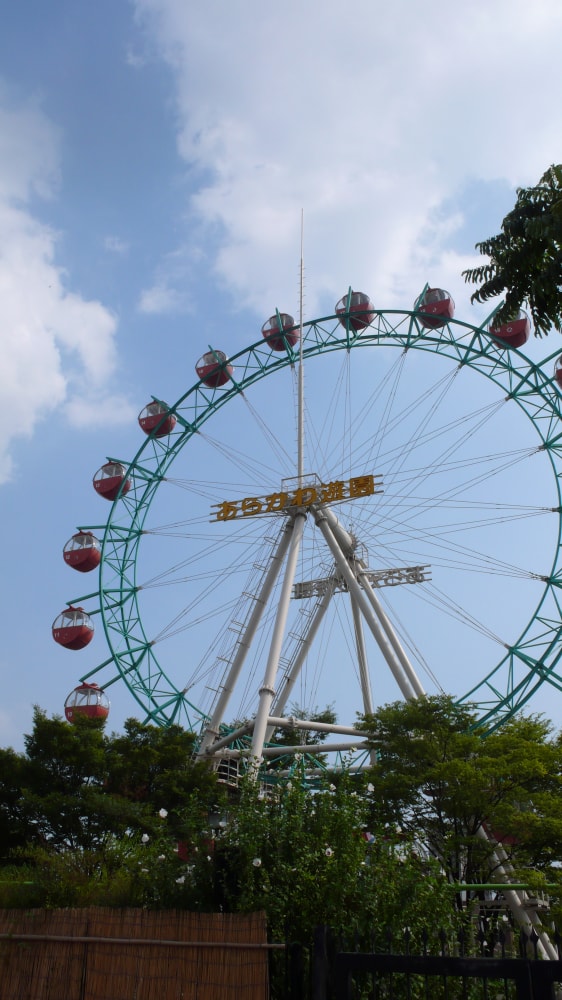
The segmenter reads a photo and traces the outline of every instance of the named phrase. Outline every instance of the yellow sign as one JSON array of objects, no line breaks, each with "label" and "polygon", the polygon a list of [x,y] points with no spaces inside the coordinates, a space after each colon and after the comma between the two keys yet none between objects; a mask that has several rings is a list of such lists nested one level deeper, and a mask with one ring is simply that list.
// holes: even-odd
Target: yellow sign
[{"label": "yellow sign", "polygon": [[231,520],[240,517],[248,517],[263,514],[271,514],[288,511],[292,508],[307,508],[316,503],[325,504],[363,497],[382,492],[381,478],[373,475],[365,475],[345,480],[340,480],[324,484],[317,482],[313,485],[303,485],[294,489],[289,489],[259,497],[249,497],[235,501],[227,501],[214,505],[216,512],[213,519],[221,521]]}]

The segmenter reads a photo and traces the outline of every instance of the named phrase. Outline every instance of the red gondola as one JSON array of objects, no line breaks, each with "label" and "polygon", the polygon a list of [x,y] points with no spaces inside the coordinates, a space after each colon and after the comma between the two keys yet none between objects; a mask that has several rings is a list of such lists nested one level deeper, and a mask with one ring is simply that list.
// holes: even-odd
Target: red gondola
[{"label": "red gondola", "polygon": [[126,479],[126,473],[125,468],[121,463],[115,462],[108,462],[100,468],[93,478],[93,484],[96,491],[106,499],[111,501],[115,500],[121,491],[121,496],[125,495],[130,489],[132,484],[130,479]]},{"label": "red gondola", "polygon": [[493,326],[493,320],[488,329],[491,337],[501,346],[509,348],[518,348],[524,345],[528,341],[531,330],[530,318],[522,309],[515,318],[498,326]]},{"label": "red gondola", "polygon": [[226,354],[221,351],[217,350],[205,353],[199,360],[196,365],[196,372],[198,377],[207,386],[213,388],[217,388],[226,384],[232,376],[233,370],[233,366],[229,364]]},{"label": "red gondola", "polygon": [[284,313],[276,313],[267,320],[263,325],[261,330],[262,335],[271,349],[275,351],[283,351],[293,347],[297,344],[300,338],[300,332],[299,328],[295,326],[295,320],[291,315]]},{"label": "red gondola", "polygon": [[367,294],[350,290],[347,294],[342,297],[336,305],[335,310],[343,326],[347,327],[348,322],[350,328],[356,331],[368,327],[372,321],[375,315],[375,310],[372,302]]},{"label": "red gondola", "polygon": [[555,365],[554,372],[555,380],[562,389],[562,355],[557,358]]},{"label": "red gondola", "polygon": [[420,320],[423,327],[430,329],[435,329],[444,326],[448,321],[454,317],[455,304],[449,292],[443,289],[437,288],[427,288],[420,298],[414,305],[414,309],[421,313]]},{"label": "red gondola", "polygon": [[56,642],[68,649],[76,650],[81,649],[88,645],[94,636],[94,627],[90,617],[83,608],[70,606],[53,621],[52,630],[53,637]]},{"label": "red gondola", "polygon": [[176,425],[177,421],[175,415],[169,412],[169,408],[163,403],[157,401],[153,401],[145,406],[138,417],[138,421],[141,428],[147,435],[153,434],[155,438],[160,438],[169,435]]},{"label": "red gondola", "polygon": [[68,722],[73,723],[78,716],[93,719],[105,720],[109,716],[110,704],[104,691],[95,683],[89,684],[85,682],[78,686],[68,695],[64,706],[65,716]]},{"label": "red gondola", "polygon": [[101,560],[101,548],[99,540],[90,532],[78,532],[72,536],[65,546],[63,552],[63,557],[67,565],[81,572],[88,572],[96,568],[99,564]]}]

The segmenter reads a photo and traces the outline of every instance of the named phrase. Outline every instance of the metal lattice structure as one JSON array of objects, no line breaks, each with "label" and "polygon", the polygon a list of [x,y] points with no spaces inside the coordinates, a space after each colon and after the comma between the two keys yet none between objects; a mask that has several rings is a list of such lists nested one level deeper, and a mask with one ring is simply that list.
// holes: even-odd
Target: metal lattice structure
[{"label": "metal lattice structure", "polygon": [[[401,364],[414,358],[414,384],[419,370],[428,371],[441,358],[452,379],[463,380],[465,371],[482,377],[491,388],[489,410],[507,408],[527,425],[534,442],[525,449],[528,460],[548,470],[550,493],[542,511],[548,523],[550,557],[527,576],[532,600],[525,621],[520,621],[518,611],[509,636],[493,636],[500,655],[492,664],[466,663],[460,671],[466,676],[459,699],[473,703],[482,722],[491,730],[520,710],[545,682],[562,690],[561,515],[562,434],[559,389],[551,374],[554,356],[537,365],[519,351],[509,350],[491,338],[485,325],[478,327],[453,319],[437,329],[428,329],[416,311],[376,310],[369,326],[355,330],[349,316],[331,315],[302,324],[302,355],[307,375],[336,355],[343,365],[357,364],[357,377],[368,396],[367,369],[377,370],[379,354],[386,364],[391,355]],[[95,679],[104,689],[116,682],[124,682],[149,721],[163,726],[176,722],[202,733],[213,711],[194,696],[198,685],[185,683],[177,660],[190,658],[189,643],[167,663],[161,656],[153,625],[145,622],[143,601],[148,589],[138,567],[148,538],[157,534],[150,520],[155,502],[173,481],[174,470],[192,446],[200,446],[208,430],[233,410],[229,424],[236,424],[236,414],[252,406],[253,387],[263,381],[272,387],[281,372],[294,370],[299,360],[299,345],[275,353],[263,339],[229,357],[233,372],[225,386],[209,387],[199,380],[167,410],[177,418],[171,433],[158,438],[158,429],[144,440],[133,460],[113,459],[124,464],[131,489],[113,502],[104,528],[98,591],[72,601],[74,605],[97,599],[110,656],[83,676],[84,681]],[[390,417],[392,365],[378,395],[362,411],[358,404],[349,431],[338,425],[333,439],[366,442],[356,460],[365,463],[358,471],[380,472],[384,493],[382,501],[376,496],[361,499],[359,519],[349,521],[354,538],[362,543],[361,526],[376,526],[376,555],[383,557],[385,522],[393,539],[403,532],[395,550],[404,553],[404,523],[409,527],[412,550],[423,552],[415,533],[416,518],[427,523],[423,535],[443,563],[443,573],[459,570],[461,552],[467,557],[470,574],[484,564],[484,543],[479,564],[469,545],[446,540],[465,531],[459,518],[438,521],[438,494],[421,495],[418,483],[429,479],[428,463],[415,473],[415,450],[408,490],[392,485],[404,479],[405,460],[381,458],[386,442],[388,453],[394,452],[394,436],[399,422],[406,422],[405,448],[417,441],[418,452],[431,448],[431,472],[436,478],[446,466],[455,481],[441,505],[443,511],[451,509],[458,496],[468,496],[467,504],[478,510],[480,538],[497,540],[504,526],[489,527],[486,511],[492,508],[486,499],[471,499],[474,479],[483,483],[494,467],[494,456],[485,456],[473,479],[460,479],[461,461],[452,442],[439,453],[432,421],[440,401],[426,406],[423,429],[414,430],[413,419],[405,406],[396,417]],[[232,517],[231,531],[241,533],[257,552],[258,574],[265,575],[287,520],[287,511],[260,518]],[[232,661],[249,615],[235,600],[224,602],[225,631],[236,622],[231,646],[203,657],[208,685],[217,695],[223,689],[225,673]],[[293,596],[318,604],[327,587],[305,582],[330,579],[332,562],[324,556],[306,565]],[[416,587],[430,587],[429,579],[439,577],[435,564],[422,560],[393,562],[389,545],[385,564],[369,567],[372,585],[377,588],[381,575],[399,571],[401,564],[418,576]],[[217,501],[237,500],[248,494],[234,482],[207,507],[209,517],[204,521],[204,505],[197,509],[199,532],[208,538],[215,529],[229,545],[227,522],[215,526]],[[306,631],[294,629],[287,641],[285,678],[299,654]],[[381,505],[393,495],[402,506],[416,493],[407,513],[383,520]],[[455,421],[444,420],[440,435],[461,434],[462,415]],[[256,481],[253,498],[264,492],[248,452],[249,481]],[[275,436],[266,414],[256,424],[263,439]],[[509,498],[503,505],[504,523],[520,515]],[[377,455],[366,450],[370,437],[380,436]],[[214,578],[226,580],[226,561],[218,563]],[[178,611],[176,621],[189,625],[188,606]],[[473,418],[473,438],[482,433],[482,420]],[[355,406],[356,396],[351,392],[341,410]],[[324,425],[330,420],[330,407],[323,398]],[[331,594],[346,589],[338,575]],[[329,481],[314,464],[309,472]],[[462,660],[462,643],[450,653]],[[352,505],[342,505],[342,525]],[[380,404],[381,408],[369,427],[370,414]],[[497,452],[496,468],[502,466],[502,452]],[[220,450],[216,440],[210,446],[214,455]],[[329,508],[340,518],[338,504]],[[215,621],[209,603],[208,622]],[[346,468],[347,480],[357,470]],[[431,517],[436,519],[432,538]]]}]

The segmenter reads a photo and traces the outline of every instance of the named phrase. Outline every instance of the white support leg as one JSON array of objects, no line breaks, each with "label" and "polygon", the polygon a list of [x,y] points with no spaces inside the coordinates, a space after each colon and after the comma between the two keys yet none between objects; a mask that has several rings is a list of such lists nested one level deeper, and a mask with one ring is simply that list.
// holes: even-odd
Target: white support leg
[{"label": "white support leg", "polygon": [[251,753],[252,757],[251,767],[256,777],[262,753],[270,710],[275,693],[274,688],[292,591],[298,556],[306,517],[305,513],[298,513],[294,520],[290,547],[277,612],[263,684],[259,692],[259,703],[255,721]]},{"label": "white support leg", "polygon": [[361,687],[363,698],[363,708],[366,715],[372,714],[374,710],[365,643],[361,616],[359,608],[352,594],[351,596],[351,604],[354,626],[360,676]]},{"label": "white support leg", "polygon": [[[496,863],[496,872],[501,880],[502,892],[511,911],[518,925],[525,928],[530,932],[534,929],[539,939],[537,943],[537,949],[543,959],[558,960],[558,953],[556,948],[552,943],[547,933],[542,926],[540,919],[536,913],[525,908],[523,899],[524,891],[506,888],[510,879],[510,875],[506,868],[511,870],[511,877],[513,877],[511,865],[502,846],[498,843],[493,850],[493,857]],[[478,837],[489,842],[491,838],[483,827],[479,827],[477,831]]]},{"label": "white support leg", "polygon": [[206,752],[216,739],[229,701],[236,684],[270,596],[282,566],[292,535],[293,521],[287,521],[272,557],[260,591],[257,595],[253,609],[239,642],[237,651],[213,711],[212,716],[205,730],[198,753],[198,759],[206,756]]},{"label": "white support leg", "polygon": [[388,639],[410,682],[415,693],[416,697],[425,697],[425,691],[401,644],[391,623],[383,609],[374,591],[370,582],[366,577],[359,574],[359,580],[380,623]]},{"label": "white support leg", "polygon": [[[315,636],[327,610],[334,591],[328,587],[320,602],[318,603],[305,634],[302,639],[289,673],[275,697],[271,707],[271,715],[281,716],[284,711],[288,701]],[[265,738],[265,742],[269,741],[273,732],[273,727],[268,725]]]},{"label": "white support leg", "polygon": [[[403,696],[407,700],[412,700],[416,695],[408,677],[403,668],[378,621],[363,589],[359,584],[346,556],[350,554],[342,550],[340,543],[340,536],[348,535],[343,530],[331,512],[319,507],[314,512],[315,520],[331,551],[339,571],[345,580],[350,594],[355,600],[380,649],[398,685]],[[335,521],[339,529],[337,539],[329,521]]]}]

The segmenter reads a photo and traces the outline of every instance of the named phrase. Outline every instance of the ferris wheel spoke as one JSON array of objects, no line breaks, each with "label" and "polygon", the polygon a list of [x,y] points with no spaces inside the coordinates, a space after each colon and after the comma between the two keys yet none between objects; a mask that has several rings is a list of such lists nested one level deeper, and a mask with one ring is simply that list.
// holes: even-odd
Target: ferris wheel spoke
[{"label": "ferris wheel spoke", "polygon": [[[374,698],[392,699],[395,684],[407,698],[422,690],[413,666],[437,689],[448,689],[477,703],[490,728],[519,709],[542,682],[558,683],[562,632],[559,594],[562,449],[558,444],[560,397],[541,367],[494,340],[486,329],[459,322],[448,312],[428,321],[422,310],[378,312],[362,293],[348,293],[334,315],[302,325],[305,366],[304,475],[328,494],[326,523],[305,503],[290,513],[281,498],[293,496],[299,404],[298,327],[286,313],[271,317],[261,340],[228,359],[217,350],[197,370],[199,381],[172,406],[151,404],[142,420],[157,420],[132,463],[125,465],[101,540],[99,599],[103,628],[113,654],[99,668],[99,679],[115,685],[116,671],[153,721],[184,720],[195,730],[208,726],[210,746],[220,729],[236,718],[259,718],[255,747],[271,736],[269,712],[284,712],[291,697],[345,699],[347,684],[331,695],[341,662],[361,693],[368,673]],[[287,522],[306,515],[289,598],[282,571],[271,562]],[[461,650],[469,665],[488,663],[465,694],[447,650]],[[354,496],[351,484],[375,475],[383,492]],[[332,592],[296,597],[332,578],[339,580]],[[279,601],[286,603],[284,635],[276,638]],[[407,567],[415,584],[403,587]],[[108,462],[114,480],[119,461]],[[435,308],[451,310],[447,297]],[[271,589],[262,590],[271,570]]]}]

